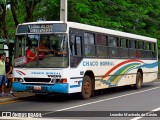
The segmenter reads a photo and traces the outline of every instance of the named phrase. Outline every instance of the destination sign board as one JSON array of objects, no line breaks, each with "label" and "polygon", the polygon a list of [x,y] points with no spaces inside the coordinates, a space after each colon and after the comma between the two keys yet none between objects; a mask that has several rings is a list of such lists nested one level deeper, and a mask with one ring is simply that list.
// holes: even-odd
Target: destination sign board
[{"label": "destination sign board", "polygon": [[44,32],[52,32],[53,27],[52,23],[51,25],[46,24],[44,25],[39,24],[41,25],[37,24],[39,25],[28,25],[30,33],[37,33],[41,32],[39,33]]},{"label": "destination sign board", "polygon": [[51,24],[35,24],[21,25],[18,26],[17,31],[16,33],[20,34],[33,33],[38,33],[42,34],[45,33],[60,32],[66,32],[67,28],[67,24],[65,23],[55,23]]}]

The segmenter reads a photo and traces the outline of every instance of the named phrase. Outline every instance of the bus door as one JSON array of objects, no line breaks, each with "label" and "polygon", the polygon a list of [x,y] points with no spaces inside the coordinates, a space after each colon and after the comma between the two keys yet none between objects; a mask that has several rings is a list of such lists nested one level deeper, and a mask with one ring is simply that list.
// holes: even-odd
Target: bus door
[{"label": "bus door", "polygon": [[80,30],[70,29],[70,36],[69,40],[70,44],[70,57],[71,57],[70,61],[71,67],[77,67],[82,59],[83,57],[83,46],[82,48],[83,42],[83,31]]}]

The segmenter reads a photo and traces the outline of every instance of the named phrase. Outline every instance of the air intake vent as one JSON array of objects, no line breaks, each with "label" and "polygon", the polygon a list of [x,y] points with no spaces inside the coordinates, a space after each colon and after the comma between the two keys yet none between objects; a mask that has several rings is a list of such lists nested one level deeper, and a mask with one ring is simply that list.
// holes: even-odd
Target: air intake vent
[{"label": "air intake vent", "polygon": [[42,82],[49,83],[51,80],[51,78],[24,78],[25,82]]}]

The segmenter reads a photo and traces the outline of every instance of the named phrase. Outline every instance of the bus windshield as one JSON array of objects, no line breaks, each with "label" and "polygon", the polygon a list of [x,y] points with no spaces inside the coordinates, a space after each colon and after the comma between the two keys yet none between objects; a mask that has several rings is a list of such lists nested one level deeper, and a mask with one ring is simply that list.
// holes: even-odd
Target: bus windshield
[{"label": "bus windshield", "polygon": [[20,35],[16,36],[15,53],[15,58],[14,62],[16,67],[39,67],[44,68],[61,67],[67,67],[68,65],[68,50],[67,45],[68,47],[67,40],[67,35],[65,34],[34,34],[30,35]]}]

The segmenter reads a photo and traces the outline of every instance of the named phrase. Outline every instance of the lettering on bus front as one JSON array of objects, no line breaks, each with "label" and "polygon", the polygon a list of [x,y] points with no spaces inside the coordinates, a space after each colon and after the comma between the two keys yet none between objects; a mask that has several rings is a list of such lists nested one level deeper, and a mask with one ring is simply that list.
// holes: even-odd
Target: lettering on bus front
[{"label": "lettering on bus front", "polygon": [[31,72],[31,74],[40,74],[53,75],[60,75],[60,73],[54,72]]},{"label": "lettering on bus front", "polygon": [[84,61],[83,64],[83,66],[114,66],[114,62],[106,61],[98,61],[100,62],[96,61]]}]

